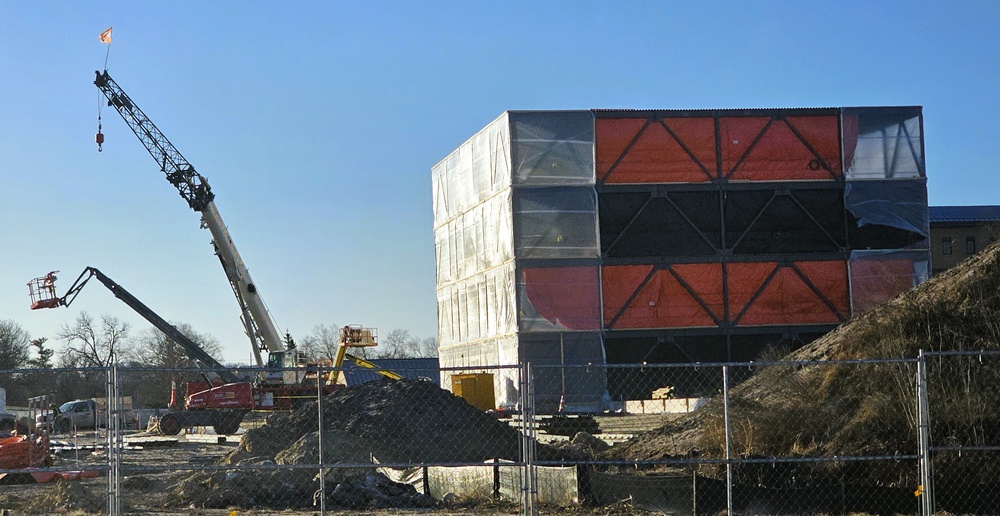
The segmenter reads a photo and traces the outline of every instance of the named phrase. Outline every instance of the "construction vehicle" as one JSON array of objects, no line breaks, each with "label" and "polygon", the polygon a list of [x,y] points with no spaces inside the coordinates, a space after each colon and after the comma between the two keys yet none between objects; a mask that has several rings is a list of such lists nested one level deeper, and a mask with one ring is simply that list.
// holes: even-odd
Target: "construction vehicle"
[{"label": "construction vehicle", "polygon": [[[335,360],[307,368],[296,368],[297,383],[276,383],[267,381],[268,375],[255,379],[238,376],[210,355],[200,346],[95,267],[87,267],[63,296],[57,296],[55,286],[57,270],[28,282],[32,310],[70,306],[90,279],[95,278],[137,313],[181,347],[189,358],[204,370],[204,382],[189,382],[183,410],[172,411],[162,416],[159,421],[160,432],[175,436],[183,427],[210,426],[219,434],[234,434],[246,414],[252,410],[290,410],[316,399],[318,393],[328,394],[342,386],[340,371],[344,359],[350,359],[389,378],[400,379],[400,375],[347,353],[347,347],[377,347],[377,330],[356,325],[345,326],[340,330],[339,345]],[[196,384],[202,389],[192,389]]]},{"label": "construction vehicle", "polygon": [[17,421],[17,415],[6,410],[6,390],[2,387],[0,387],[0,437],[4,437],[15,428]]},{"label": "construction vehicle", "polygon": [[[154,159],[166,177],[193,210],[201,214],[201,227],[209,229],[213,237],[213,245],[239,304],[245,332],[250,339],[255,361],[258,367],[264,367],[261,352],[268,352],[266,366],[269,371],[263,382],[279,385],[295,385],[301,383],[304,370],[317,364],[297,350],[287,349],[259,293],[248,272],[214,203],[214,195],[206,178],[197,172],[193,167],[112,78],[106,71],[95,71],[96,78],[94,83],[106,98],[108,105],[116,110]],[[357,326],[345,326],[341,331],[341,339],[355,343],[339,348],[371,346],[378,344],[374,337],[367,344],[358,332],[373,332],[374,330]],[[380,368],[360,357],[345,353],[334,360],[339,365],[345,357],[361,366],[372,369],[389,378],[400,379],[400,375]],[[103,135],[99,134],[99,140],[103,142]]]},{"label": "construction vehicle", "polygon": [[[195,169],[110,76],[105,69],[104,73],[96,71],[95,85],[107,99],[107,104],[116,110],[145,147],[170,182],[193,210],[201,214],[201,227],[209,229],[212,235],[214,248],[238,302],[245,331],[251,342],[255,361],[258,367],[264,367],[261,351],[269,353],[267,364],[271,367],[282,367],[291,368],[304,365],[308,361],[295,350],[288,350],[262,299],[260,294],[237,250],[214,202],[214,195],[206,178],[199,174]],[[280,383],[282,379],[273,377],[270,381]]]}]

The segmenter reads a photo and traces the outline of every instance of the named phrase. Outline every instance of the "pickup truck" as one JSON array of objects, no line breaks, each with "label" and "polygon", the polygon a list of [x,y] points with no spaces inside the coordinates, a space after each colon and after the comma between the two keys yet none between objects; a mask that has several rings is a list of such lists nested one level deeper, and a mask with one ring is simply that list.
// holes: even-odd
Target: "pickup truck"
[{"label": "pickup truck", "polygon": [[39,414],[36,418],[36,426],[45,427],[52,429],[56,433],[66,432],[75,428],[96,428],[97,418],[97,403],[92,399],[83,399],[65,402],[55,411],[50,411],[46,414]]}]

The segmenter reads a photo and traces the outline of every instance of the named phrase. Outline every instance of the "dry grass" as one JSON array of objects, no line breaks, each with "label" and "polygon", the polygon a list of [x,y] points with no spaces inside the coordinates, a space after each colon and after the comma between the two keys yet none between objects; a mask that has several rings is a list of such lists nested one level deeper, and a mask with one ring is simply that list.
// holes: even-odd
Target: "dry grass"
[{"label": "dry grass", "polygon": [[[775,365],[764,367],[730,392],[731,443],[738,457],[784,457],[881,456],[916,453],[915,372],[914,363],[844,364],[822,364],[829,360],[916,358],[919,351],[974,350],[1000,350],[1000,243],[996,243],[971,259],[855,319],[783,359],[790,362],[820,362],[807,365]],[[1000,405],[995,398],[996,386],[1000,384],[1000,357],[981,361],[976,358],[941,357],[930,361],[928,371],[935,443],[1000,444]],[[675,446],[656,457],[655,442],[665,442],[678,433],[667,427],[649,437],[640,437],[612,452],[618,458],[633,458],[629,454],[652,458],[695,454],[715,458],[725,457],[725,433],[722,404],[718,399],[673,428],[685,430],[687,448]],[[917,472],[912,461],[873,461],[869,462],[830,462],[791,467],[783,476],[768,472],[768,481],[788,484],[823,481],[876,482],[883,485],[915,485]],[[995,478],[1000,468],[989,461],[944,460],[936,465],[938,474],[960,474],[971,482]],[[762,481],[760,467],[743,467],[738,474],[745,481]]]}]

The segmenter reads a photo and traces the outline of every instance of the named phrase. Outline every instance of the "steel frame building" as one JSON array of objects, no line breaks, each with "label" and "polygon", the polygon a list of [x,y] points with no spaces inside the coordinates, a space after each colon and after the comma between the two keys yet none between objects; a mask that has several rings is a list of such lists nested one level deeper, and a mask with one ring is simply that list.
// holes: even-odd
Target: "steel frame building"
[{"label": "steel frame building", "polygon": [[[480,367],[528,362],[550,364],[703,362],[753,359],[768,347],[794,348],[814,339],[857,314],[927,279],[930,271],[922,112],[920,106],[798,109],[507,111],[432,169],[441,367]],[[541,398],[589,411],[610,399],[649,396],[619,389],[613,373],[597,378],[569,367],[557,378],[538,380]],[[499,378],[499,399],[515,399],[513,386]]]}]

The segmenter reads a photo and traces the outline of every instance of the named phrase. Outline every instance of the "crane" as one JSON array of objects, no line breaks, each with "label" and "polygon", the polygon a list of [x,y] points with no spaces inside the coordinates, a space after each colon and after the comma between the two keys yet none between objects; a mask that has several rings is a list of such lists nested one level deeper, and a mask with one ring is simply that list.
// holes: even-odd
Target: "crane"
[{"label": "crane", "polygon": [[196,170],[111,77],[105,69],[104,73],[95,70],[96,78],[94,83],[106,98],[108,105],[116,110],[156,162],[167,179],[178,191],[192,209],[201,214],[201,227],[209,229],[212,235],[214,248],[238,302],[245,331],[250,339],[255,361],[258,367],[264,367],[261,351],[268,352],[268,367],[298,367],[301,363],[297,353],[286,353],[284,342],[274,323],[248,270],[238,252],[214,202],[214,195],[206,178],[200,174]]},{"label": "crane", "polygon": [[[310,361],[296,350],[288,350],[269,313],[258,290],[237,250],[214,202],[215,196],[206,178],[197,172],[194,168],[106,71],[95,71],[95,84],[107,100],[107,104],[116,110],[156,162],[167,179],[193,210],[201,214],[201,226],[210,230],[215,250],[239,304],[245,331],[250,339],[255,361],[258,367],[264,367],[261,351],[268,352],[267,367],[273,371],[265,374],[265,383],[292,385],[300,383],[303,376],[296,368],[309,365]],[[377,335],[375,329],[349,325],[340,331],[342,344],[335,361],[338,368],[345,358],[390,378],[399,379],[400,375],[346,352],[345,347],[377,346]]]}]

